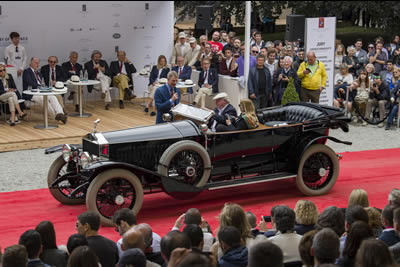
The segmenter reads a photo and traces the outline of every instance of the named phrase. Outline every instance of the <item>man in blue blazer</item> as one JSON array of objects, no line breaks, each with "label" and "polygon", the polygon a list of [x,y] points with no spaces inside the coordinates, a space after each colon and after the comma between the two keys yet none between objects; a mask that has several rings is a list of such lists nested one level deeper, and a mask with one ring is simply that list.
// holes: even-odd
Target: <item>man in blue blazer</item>
[{"label": "man in blue blazer", "polygon": [[265,58],[261,55],[257,56],[256,67],[250,68],[248,80],[248,89],[249,97],[253,102],[256,109],[260,109],[264,108],[268,106],[268,101],[272,100],[272,78],[270,72],[268,68],[264,66]]},{"label": "man in blue blazer", "polygon": [[180,103],[180,90],[176,88],[176,86],[178,79],[178,74],[174,71],[168,72],[168,83],[158,88],[155,93],[154,97],[156,109],[157,109],[156,124],[164,122],[163,118],[163,114],[168,113],[172,114],[170,109]]},{"label": "man in blue blazer", "polygon": [[[189,65],[184,66],[184,57],[182,56],[178,56],[176,62],[177,62],[177,66],[173,67],[172,70],[178,73],[178,79],[180,79],[183,81],[187,80],[191,78],[192,68],[188,66]],[[190,93],[194,92],[192,90],[192,88],[188,88],[188,92]]]},{"label": "man in blue blazer", "polygon": [[203,59],[202,66],[203,69],[200,73],[199,77],[198,86],[200,87],[194,100],[193,105],[195,105],[200,102],[201,109],[205,107],[205,99],[206,95],[217,94],[218,92],[218,74],[216,69],[210,68],[211,62],[209,59]]},{"label": "man in blue blazer", "polygon": [[389,204],[387,205],[386,205],[382,211],[382,220],[385,228],[382,233],[379,237],[378,239],[382,241],[389,247],[395,245],[395,244],[400,242],[400,236],[398,236],[395,230],[394,226],[394,222],[393,217],[394,219],[394,214],[395,206]]}]

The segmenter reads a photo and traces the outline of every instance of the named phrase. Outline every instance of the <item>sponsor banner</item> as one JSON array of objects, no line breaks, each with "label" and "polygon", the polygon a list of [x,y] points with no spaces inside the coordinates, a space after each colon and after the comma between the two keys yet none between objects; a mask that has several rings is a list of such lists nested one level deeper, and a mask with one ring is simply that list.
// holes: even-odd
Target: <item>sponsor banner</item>
[{"label": "sponsor banner", "polygon": [[[78,62],[82,64],[90,60],[92,50],[98,50],[102,52],[102,58],[109,63],[117,59],[115,54],[120,50],[126,51],[127,57],[134,65],[138,72],[147,64],[155,64],[159,55],[165,55],[168,60],[171,56],[173,43],[173,26],[174,20],[173,1],[89,1],[0,1],[0,26],[2,30],[0,34],[0,62],[4,61],[4,49],[10,44],[9,33],[15,31],[21,35],[21,44],[25,47],[28,57],[39,57],[42,66],[47,64],[47,58],[54,55],[58,57],[60,63],[67,61],[71,50],[79,53]],[[138,84],[135,80],[135,90],[147,86],[148,80],[138,79]]]},{"label": "sponsor banner", "polygon": [[305,45],[306,51],[314,51],[318,60],[320,60],[325,66],[326,71],[327,75],[327,80],[325,88],[322,92],[320,98],[320,104],[328,105],[333,106],[334,80],[334,53],[335,49],[336,27],[336,17],[323,17],[319,18],[306,18]]}]

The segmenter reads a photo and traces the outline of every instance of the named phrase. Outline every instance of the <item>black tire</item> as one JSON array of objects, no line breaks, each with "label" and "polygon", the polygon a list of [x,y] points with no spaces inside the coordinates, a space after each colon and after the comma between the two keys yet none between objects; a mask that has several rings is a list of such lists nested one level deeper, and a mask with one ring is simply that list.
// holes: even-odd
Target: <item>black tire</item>
[{"label": "black tire", "polygon": [[[99,173],[91,183],[86,194],[86,205],[88,210],[95,211],[100,216],[101,224],[105,226],[113,226],[112,217],[117,210],[124,208],[128,208],[132,210],[137,214],[138,214],[142,206],[144,194],[143,191],[143,187],[138,177],[130,171],[123,169],[112,169]],[[123,197],[121,204],[117,204],[116,201],[121,200],[121,197]],[[125,200],[132,198],[130,203]]]},{"label": "black tire", "polygon": [[316,196],[326,194],[333,187],[337,180],[339,172],[339,161],[334,151],[326,145],[318,144],[313,144],[303,154],[299,164],[297,177],[295,181],[298,188],[303,194],[310,196]]},{"label": "black tire", "polygon": [[175,143],[168,147],[160,158],[158,168],[158,173],[164,176],[169,176],[170,165],[172,161],[177,159],[173,159],[177,156],[180,156],[179,153],[190,153],[188,156],[195,157],[199,160],[201,159],[202,162],[197,162],[198,164],[195,169],[194,180],[188,180],[192,179],[185,174],[184,173],[182,177],[182,170],[180,169],[179,173],[185,182],[200,188],[204,186],[207,182],[210,176],[211,170],[211,161],[207,152],[204,147],[200,145],[200,144],[190,140],[184,140]]},{"label": "black tire", "polygon": [[63,191],[61,188],[50,188],[51,184],[59,177],[60,173],[64,166],[66,166],[67,162],[65,162],[61,154],[54,162],[53,162],[49,170],[47,180],[49,190],[53,197],[58,201],[63,204],[68,205],[73,205],[84,204],[85,202],[85,194],[82,194],[82,198],[71,198],[67,196],[67,193],[72,191],[74,188],[75,190],[74,186],[68,186],[67,184]]}]

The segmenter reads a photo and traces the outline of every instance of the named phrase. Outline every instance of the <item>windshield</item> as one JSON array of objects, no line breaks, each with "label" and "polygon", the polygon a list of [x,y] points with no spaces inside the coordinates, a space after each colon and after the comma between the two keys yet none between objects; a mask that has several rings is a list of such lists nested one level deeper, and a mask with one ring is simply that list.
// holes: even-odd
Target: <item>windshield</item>
[{"label": "windshield", "polygon": [[179,120],[179,117],[181,117],[205,123],[209,120],[214,113],[213,111],[209,110],[202,109],[192,106],[180,103],[172,109],[172,113],[176,116],[175,120]]}]

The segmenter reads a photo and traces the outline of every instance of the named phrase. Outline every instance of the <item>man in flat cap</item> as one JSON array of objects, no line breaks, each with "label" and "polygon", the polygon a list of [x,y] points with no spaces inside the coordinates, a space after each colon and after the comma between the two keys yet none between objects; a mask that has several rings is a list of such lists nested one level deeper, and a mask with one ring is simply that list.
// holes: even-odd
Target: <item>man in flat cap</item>
[{"label": "man in flat cap", "polygon": [[209,128],[213,131],[215,132],[218,124],[222,124],[226,125],[226,121],[228,117],[237,117],[237,113],[235,108],[229,103],[229,101],[227,93],[223,92],[218,94],[212,99],[216,101],[216,106],[214,109],[214,114],[212,118],[210,119],[209,124]]}]

